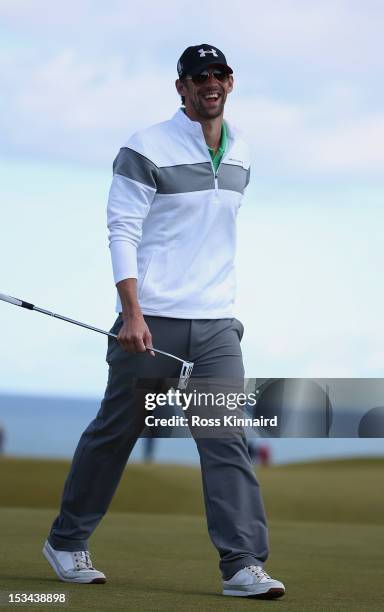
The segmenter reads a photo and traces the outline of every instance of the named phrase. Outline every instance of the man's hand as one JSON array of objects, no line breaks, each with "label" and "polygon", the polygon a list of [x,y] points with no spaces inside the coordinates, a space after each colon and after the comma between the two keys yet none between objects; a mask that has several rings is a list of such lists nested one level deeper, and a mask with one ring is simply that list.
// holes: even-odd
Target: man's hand
[{"label": "man's hand", "polygon": [[[117,340],[124,350],[131,353],[144,352],[147,350],[145,346],[152,347],[152,336],[141,312],[128,315],[123,315],[123,325],[117,337]],[[155,353],[152,351],[148,351],[151,356],[155,357]]]}]

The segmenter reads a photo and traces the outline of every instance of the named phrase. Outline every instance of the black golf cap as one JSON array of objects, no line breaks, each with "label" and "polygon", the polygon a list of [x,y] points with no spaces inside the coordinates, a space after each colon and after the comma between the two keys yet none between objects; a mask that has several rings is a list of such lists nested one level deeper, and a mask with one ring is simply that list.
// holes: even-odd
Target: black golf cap
[{"label": "black golf cap", "polygon": [[193,76],[198,74],[211,65],[219,65],[225,68],[228,73],[233,73],[232,68],[228,65],[224,54],[215,46],[207,44],[201,44],[199,45],[191,46],[184,50],[177,64],[177,68],[179,79],[187,75]]}]

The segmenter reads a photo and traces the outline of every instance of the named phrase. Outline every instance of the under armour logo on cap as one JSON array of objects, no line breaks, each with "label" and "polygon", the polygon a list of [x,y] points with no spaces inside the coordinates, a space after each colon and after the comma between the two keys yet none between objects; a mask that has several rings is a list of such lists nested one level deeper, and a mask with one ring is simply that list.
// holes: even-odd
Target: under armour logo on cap
[{"label": "under armour logo on cap", "polygon": [[211,65],[219,66],[231,74],[233,70],[228,64],[224,54],[219,49],[208,44],[202,44],[188,47],[181,56],[177,64],[177,69],[179,78],[185,77],[187,75],[193,76],[198,74]]},{"label": "under armour logo on cap", "polygon": [[204,57],[207,55],[205,54],[212,53],[213,57],[218,57],[218,55],[215,49],[211,48],[212,49],[208,50],[202,48],[198,50],[200,57]]}]

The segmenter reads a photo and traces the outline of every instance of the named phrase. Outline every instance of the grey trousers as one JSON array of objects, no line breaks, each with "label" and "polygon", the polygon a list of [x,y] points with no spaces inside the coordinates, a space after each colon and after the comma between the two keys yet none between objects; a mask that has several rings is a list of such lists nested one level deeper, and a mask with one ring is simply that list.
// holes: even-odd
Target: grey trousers
[{"label": "grey trousers", "polygon": [[[54,521],[49,538],[50,543],[56,550],[88,550],[88,540],[107,510],[115,492],[132,449],[143,430],[145,417],[149,414],[144,407],[144,397],[149,389],[159,389],[166,379],[178,379],[180,368],[176,361],[158,355],[154,358],[145,353],[135,354],[125,352],[114,338],[108,338],[107,360],[109,367],[107,387],[98,414],[83,433],[76,449],[70,471],[65,484],[59,516]],[[268,534],[261,492],[250,460],[243,431],[236,429],[227,436],[194,436],[200,458],[206,514],[209,534],[220,556],[220,567],[223,577],[228,577],[247,565],[263,565],[268,555]],[[191,381],[192,389],[194,380],[231,379],[244,380],[244,371],[240,344],[244,326],[236,319],[177,319],[144,315],[151,332],[154,346],[195,363]],[[117,334],[122,324],[120,314],[110,332]]]}]

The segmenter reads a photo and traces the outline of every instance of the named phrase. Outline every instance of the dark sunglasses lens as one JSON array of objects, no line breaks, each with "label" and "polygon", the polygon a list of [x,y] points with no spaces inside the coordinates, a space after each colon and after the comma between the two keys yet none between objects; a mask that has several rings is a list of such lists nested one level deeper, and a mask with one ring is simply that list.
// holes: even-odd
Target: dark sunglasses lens
[{"label": "dark sunglasses lens", "polygon": [[[203,72],[199,74],[192,77],[192,81],[197,85],[197,84],[201,84],[207,81],[210,76],[211,73],[207,72],[208,71],[203,71]],[[214,78],[221,82],[225,82],[228,77],[228,73],[218,69],[212,71],[212,76],[213,74]]]},{"label": "dark sunglasses lens", "polygon": [[226,80],[228,76],[228,74],[227,73],[220,70],[213,70],[213,76],[218,80],[222,82]]},{"label": "dark sunglasses lens", "polygon": [[209,74],[205,72],[198,74],[193,76],[192,79],[193,83],[197,84],[201,84],[205,82],[209,78]]}]

